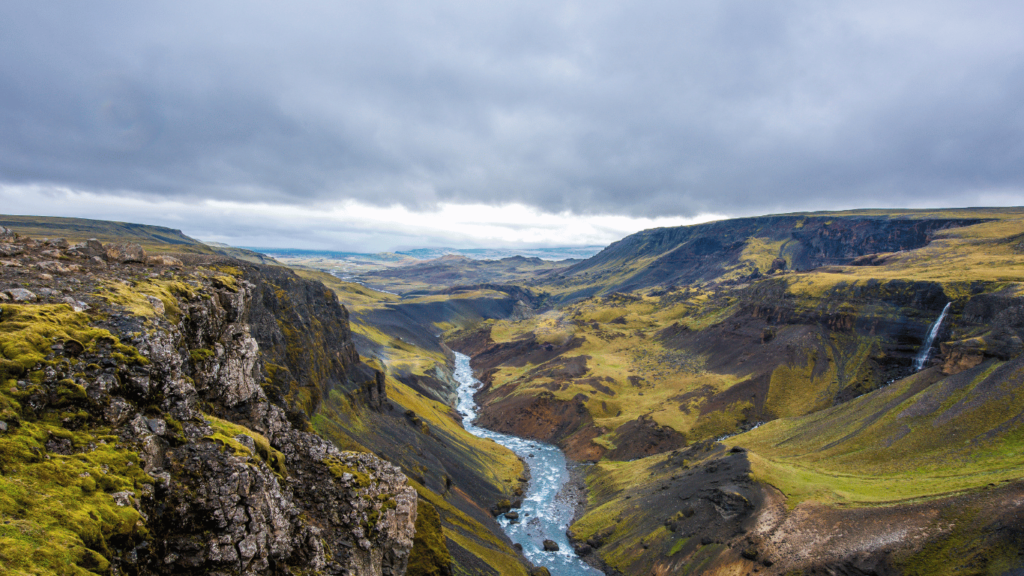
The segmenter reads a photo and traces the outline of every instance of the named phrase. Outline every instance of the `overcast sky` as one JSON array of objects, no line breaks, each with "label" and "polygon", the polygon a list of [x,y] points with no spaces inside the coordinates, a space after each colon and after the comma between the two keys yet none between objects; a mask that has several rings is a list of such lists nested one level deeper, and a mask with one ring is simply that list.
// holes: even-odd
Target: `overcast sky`
[{"label": "overcast sky", "polygon": [[773,212],[871,207],[933,207],[1024,204],[1024,9],[1021,0],[973,2],[773,1],[512,1],[184,2],[50,2],[6,0],[0,4],[0,212],[89,217],[169,225],[195,237],[243,245],[371,250],[445,245],[476,246],[603,244],[642,228]]}]

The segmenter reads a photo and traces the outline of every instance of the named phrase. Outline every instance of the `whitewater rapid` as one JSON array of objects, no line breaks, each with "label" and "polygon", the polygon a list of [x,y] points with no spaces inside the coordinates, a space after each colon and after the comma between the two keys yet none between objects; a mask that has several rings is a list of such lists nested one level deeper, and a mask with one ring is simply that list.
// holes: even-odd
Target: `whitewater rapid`
[{"label": "whitewater rapid", "polygon": [[[516,524],[501,514],[497,520],[513,542],[523,545],[523,555],[536,565],[547,567],[553,576],[603,576],[602,572],[586,564],[575,554],[566,534],[574,513],[572,505],[555,498],[569,479],[565,456],[556,446],[493,431],[474,425],[478,408],[473,397],[481,383],[473,377],[468,356],[455,352],[455,379],[459,382],[457,411],[463,416],[463,427],[474,436],[491,439],[513,451],[527,464],[531,476],[521,507],[512,509],[520,515]],[[543,549],[543,540],[552,540],[558,544],[559,552],[548,552]]]}]

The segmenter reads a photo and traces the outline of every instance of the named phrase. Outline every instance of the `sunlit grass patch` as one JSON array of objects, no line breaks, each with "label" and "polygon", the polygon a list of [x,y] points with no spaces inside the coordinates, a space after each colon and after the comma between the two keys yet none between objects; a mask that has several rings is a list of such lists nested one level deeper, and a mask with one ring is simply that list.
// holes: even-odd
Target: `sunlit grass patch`
[{"label": "sunlit grass patch", "polygon": [[1024,377],[1024,369],[991,360],[968,373],[941,380],[915,393],[919,374],[838,406],[803,416],[770,422],[753,431],[730,438],[726,443],[750,449],[754,475],[784,491],[792,507],[805,499],[848,505],[874,505],[954,494],[1024,477],[1024,423],[1017,421],[1024,406],[1024,396],[1015,391]]}]

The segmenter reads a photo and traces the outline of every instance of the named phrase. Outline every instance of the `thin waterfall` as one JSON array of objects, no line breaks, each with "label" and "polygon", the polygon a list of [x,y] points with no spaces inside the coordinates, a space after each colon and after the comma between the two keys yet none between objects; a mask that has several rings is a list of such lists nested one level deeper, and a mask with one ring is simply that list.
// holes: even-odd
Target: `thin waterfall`
[{"label": "thin waterfall", "polygon": [[937,320],[931,326],[926,340],[921,350],[915,360],[914,365],[915,372],[922,370],[929,357],[932,347],[950,307],[951,302],[946,304]]}]

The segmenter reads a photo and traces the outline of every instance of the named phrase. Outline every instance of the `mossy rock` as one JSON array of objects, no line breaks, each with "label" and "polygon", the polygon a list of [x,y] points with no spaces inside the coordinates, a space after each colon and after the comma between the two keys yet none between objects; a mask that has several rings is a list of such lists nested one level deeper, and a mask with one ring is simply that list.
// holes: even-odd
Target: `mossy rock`
[{"label": "mossy rock", "polygon": [[413,547],[410,556],[407,572],[407,576],[448,576],[452,574],[451,565],[452,559],[447,547],[439,513],[433,505],[421,499],[417,505],[417,515]]},{"label": "mossy rock", "polygon": [[[118,492],[137,492],[139,486],[153,482],[141,469],[137,454],[117,445],[117,440],[104,429],[81,432],[70,431],[58,425],[44,422],[25,422],[0,437],[0,548],[0,566],[12,574],[101,574],[109,571],[112,554],[108,543],[116,541],[118,546],[140,542],[148,536],[138,511],[134,507],[118,505],[110,494]],[[46,443],[55,438],[66,441],[73,453],[69,455],[48,453]]]},{"label": "mossy rock", "polygon": [[195,349],[190,351],[190,357],[194,364],[195,363],[203,362],[210,359],[216,354],[211,350],[203,348],[199,349]]}]

